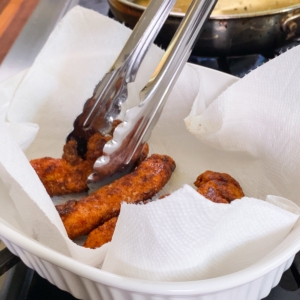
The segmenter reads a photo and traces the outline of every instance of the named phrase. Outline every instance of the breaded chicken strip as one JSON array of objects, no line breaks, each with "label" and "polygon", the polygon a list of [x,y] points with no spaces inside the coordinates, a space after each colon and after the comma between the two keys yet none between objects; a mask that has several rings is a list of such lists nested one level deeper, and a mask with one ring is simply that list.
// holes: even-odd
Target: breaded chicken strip
[{"label": "breaded chicken strip", "polygon": [[[118,218],[119,217],[114,217],[98,227],[93,230],[89,233],[85,242],[83,246],[87,248],[91,248],[94,249],[100,247],[106,243],[110,242],[112,239],[113,234],[115,229]],[[160,196],[158,200],[163,199],[171,194],[165,194],[161,196]],[[148,201],[144,201],[144,204],[150,203]]]},{"label": "breaded chicken strip", "polygon": [[118,218],[119,217],[114,217],[109,220],[102,225],[91,231],[88,236],[83,246],[87,248],[91,248],[94,249],[100,247],[106,243],[110,242],[112,238],[116,225]]},{"label": "breaded chicken strip", "polygon": [[93,170],[94,161],[103,154],[103,148],[106,142],[112,138],[109,136],[103,136],[99,133],[95,133],[89,140],[87,146],[86,159],[81,158],[77,153],[77,144],[75,140],[71,140],[65,145],[62,158],[53,158],[47,157],[31,160],[30,162],[46,189],[50,196],[67,194],[72,193],[77,193],[86,191],[88,188],[86,183],[87,177]]},{"label": "breaded chicken strip", "polygon": [[79,164],[75,165],[69,164],[66,160],[62,159],[58,159],[48,157],[32,160],[30,163],[35,170],[50,196],[60,195],[72,193],[78,193],[86,191],[88,188],[86,183],[87,177],[91,172],[92,167],[87,161],[83,161]]},{"label": "breaded chicken strip", "polygon": [[198,176],[194,184],[198,187],[197,191],[205,197],[210,200],[217,203],[229,203],[234,200],[242,198],[244,194],[242,189],[237,181],[229,175],[225,173],[220,173],[211,171],[207,171],[202,174]]},{"label": "breaded chicken strip", "polygon": [[[220,173],[211,171],[207,171],[197,177],[195,184],[198,188],[197,191],[205,197],[210,200],[217,203],[225,203],[227,204],[236,199],[242,198],[244,194],[238,182],[234,178],[229,175],[225,173]],[[100,247],[106,243],[111,241],[115,228],[118,218],[114,217],[100,226],[90,232],[84,244],[84,247],[91,248],[96,248]],[[163,199],[164,197],[168,196],[168,194],[160,197],[159,199]]]},{"label": "breaded chicken strip", "polygon": [[132,172],[117,180],[112,183],[101,188],[89,196],[78,201],[71,200],[62,205],[56,206],[66,229],[68,236],[72,239],[88,234],[94,229],[114,217],[118,216],[122,202],[134,203],[148,199],[152,197],[161,190],[170,178],[175,168],[175,162],[170,156],[154,154],[145,160]]},{"label": "breaded chicken strip", "polygon": [[[87,145],[87,150],[85,159],[80,157],[77,152],[77,143],[75,140],[71,140],[64,146],[62,158],[52,158],[48,157],[31,160],[30,162],[46,189],[51,198],[53,196],[75,193],[79,193],[88,190],[87,182],[87,178],[93,171],[93,166],[97,158],[99,158],[103,153],[103,148],[106,142],[110,140],[112,136],[104,136],[99,133],[96,133],[89,138]],[[139,163],[147,157],[149,150],[148,143],[143,146],[142,152],[137,162],[137,165]]]},{"label": "breaded chicken strip", "polygon": [[[197,177],[195,184],[198,187],[197,191],[208,199],[214,202],[219,203],[225,203],[227,204],[236,199],[242,198],[244,194],[238,182],[233,178],[229,175],[225,173],[220,173],[211,171],[207,171]],[[90,232],[84,244],[84,247],[91,248],[96,248],[100,247],[106,243],[111,241],[115,228],[118,218],[114,217],[95,229]],[[159,198],[162,199],[169,195],[164,195]]]},{"label": "breaded chicken strip", "polygon": [[240,188],[240,186],[239,184],[233,177],[226,173],[221,173],[208,170],[203,173],[199,175],[194,183],[196,187],[199,187],[200,185],[212,180],[214,180],[231,183],[235,185],[239,188]]}]

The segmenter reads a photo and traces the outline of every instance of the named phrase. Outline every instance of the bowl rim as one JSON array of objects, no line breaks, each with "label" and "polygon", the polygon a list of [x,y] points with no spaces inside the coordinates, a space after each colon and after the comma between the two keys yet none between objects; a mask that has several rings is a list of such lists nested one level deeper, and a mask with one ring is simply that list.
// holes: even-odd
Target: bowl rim
[{"label": "bowl rim", "polygon": [[[259,261],[249,267],[237,272],[211,279],[180,282],[172,282],[152,281],[126,277],[110,273],[95,267],[90,266],[56,251],[42,244],[30,237],[25,235],[6,221],[0,217],[0,237],[10,250],[17,255],[21,252],[16,248],[20,248],[42,260],[46,261],[58,267],[73,273],[78,276],[85,278],[94,282],[126,291],[130,291],[147,294],[152,294],[166,296],[189,296],[212,293],[216,293],[243,285],[255,280],[271,272],[290,260],[300,249],[300,237],[295,228],[300,226],[300,218],[282,243],[277,246],[273,251]],[[229,78],[234,76],[207,68],[201,67],[213,75],[220,74]],[[292,238],[282,247],[284,242],[288,237]],[[19,73],[20,74],[27,72],[29,68]],[[192,67],[198,68],[199,66],[191,64]],[[280,258],[276,253],[280,250]]]},{"label": "bowl rim", "polygon": [[[264,11],[248,13],[227,14],[217,15],[211,15],[209,19],[216,20],[233,19],[237,19],[255,17],[261,17],[290,12],[296,9],[300,9],[300,3],[293,5],[287,6],[283,8],[272,9],[268,11]],[[132,2],[132,0],[112,0],[114,1],[119,2],[124,5],[138,10],[142,12],[146,9],[146,6],[145,6],[138,4]],[[172,11],[170,14],[171,17],[183,18],[185,14],[184,12],[176,12]],[[111,0],[108,0],[109,4],[113,5]]]},{"label": "bowl rim", "polygon": [[[263,259],[249,267],[240,271],[223,276],[211,279],[182,282],[169,282],[151,281],[119,276],[85,264],[45,246],[15,230],[10,226],[5,225],[6,221],[0,218],[0,235],[3,239],[4,244],[7,241],[37,257],[59,267],[69,271],[77,275],[101,284],[127,291],[131,291],[149,294],[154,294],[165,295],[190,296],[198,294],[210,293],[214,293],[234,288],[255,280],[263,276],[277,268],[281,265],[285,263],[299,251],[300,245],[300,235],[295,238],[289,246],[282,249],[280,259],[275,255],[268,255],[269,259]],[[261,267],[257,268],[258,263]],[[12,252],[16,249],[13,247]]]}]

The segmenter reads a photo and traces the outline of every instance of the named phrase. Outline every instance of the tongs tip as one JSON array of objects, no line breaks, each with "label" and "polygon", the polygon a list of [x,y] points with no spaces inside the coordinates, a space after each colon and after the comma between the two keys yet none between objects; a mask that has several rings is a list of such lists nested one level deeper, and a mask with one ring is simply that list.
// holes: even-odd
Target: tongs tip
[{"label": "tongs tip", "polygon": [[[181,24],[157,68],[148,83],[139,95],[140,104],[127,110],[125,117],[126,121],[113,132],[113,138],[103,147],[103,156],[97,159],[94,165],[94,172],[88,178],[88,186],[103,183],[103,179],[110,181],[133,168],[138,159],[143,147],[158,119],[167,98],[193,48],[193,44],[204,22],[218,0],[193,0]],[[121,112],[121,106],[128,96],[127,84],[134,81],[136,74],[145,55],[172,8],[176,0],[158,0],[151,2],[141,19],[145,23],[139,21],[131,36],[110,71],[104,77],[95,90],[94,95],[86,104],[83,112],[75,123],[75,127],[82,127],[77,133],[89,134],[90,128],[102,133],[107,124],[111,125]],[[85,145],[86,139],[81,140],[78,134],[78,149],[82,152],[86,151]]]}]

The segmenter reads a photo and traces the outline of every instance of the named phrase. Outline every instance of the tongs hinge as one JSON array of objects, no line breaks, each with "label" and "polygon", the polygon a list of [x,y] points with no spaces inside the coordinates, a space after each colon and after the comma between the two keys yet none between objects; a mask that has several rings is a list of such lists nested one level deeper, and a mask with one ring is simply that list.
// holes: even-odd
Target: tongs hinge
[{"label": "tongs hinge", "polygon": [[92,134],[99,131],[103,134],[109,133],[113,121],[120,113],[122,103],[127,100],[128,95],[127,84],[134,81],[138,70],[149,48],[153,42],[159,31],[169,14],[176,0],[156,0],[151,2],[149,6],[138,22],[129,38],[115,62],[96,87],[92,97],[86,101],[82,113],[75,119],[73,131],[67,136],[67,141],[73,139],[77,141],[79,155],[84,157],[86,150],[87,141]]},{"label": "tongs hinge", "polygon": [[[94,183],[115,173],[130,170],[139,156],[145,142],[149,139],[152,130],[159,118],[166,100],[190,54],[200,30],[216,4],[217,0],[193,0],[163,57],[149,81],[138,96],[140,103],[126,112],[123,122],[115,128],[112,140],[106,143],[103,149],[103,156],[97,159],[94,165],[95,173],[89,176],[88,183]],[[110,70],[96,88],[93,97],[86,102],[83,112],[75,121],[73,132],[69,135],[68,139],[74,138],[78,141],[94,132],[99,131],[104,134],[109,132],[112,122],[120,113],[122,104],[128,97],[127,83],[134,82],[142,61],[175,3],[175,0],[152,0],[140,19],[123,49]]]},{"label": "tongs hinge", "polygon": [[157,68],[147,84],[139,94],[140,101],[139,105],[128,110],[126,113],[124,122],[116,128],[112,140],[105,145],[103,151],[103,156],[96,161],[94,167],[95,173],[88,178],[88,182],[93,182],[133,165],[140,153],[143,145],[149,139],[152,130],[156,124],[159,118],[166,100],[172,89],[182,69],[189,57],[196,40],[204,23],[213,9],[217,1],[215,0],[194,0],[191,4],[187,12]]}]

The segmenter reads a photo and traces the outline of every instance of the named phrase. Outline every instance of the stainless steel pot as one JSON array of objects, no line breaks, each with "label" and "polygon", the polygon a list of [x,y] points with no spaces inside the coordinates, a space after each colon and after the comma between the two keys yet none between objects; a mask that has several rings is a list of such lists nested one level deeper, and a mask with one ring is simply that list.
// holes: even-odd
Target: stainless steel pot
[{"label": "stainless steel pot", "polygon": [[[232,14],[213,14],[207,22],[194,48],[193,53],[202,56],[215,57],[234,56],[252,54],[268,54],[276,49],[287,45],[295,41],[300,41],[300,0],[298,4],[255,12],[256,11]],[[144,11],[145,7],[134,3],[130,0],[108,0],[112,13],[118,21],[123,22],[130,27],[133,28],[139,18]],[[162,29],[156,41],[157,44],[166,47],[174,34],[185,13],[172,12]]]}]

